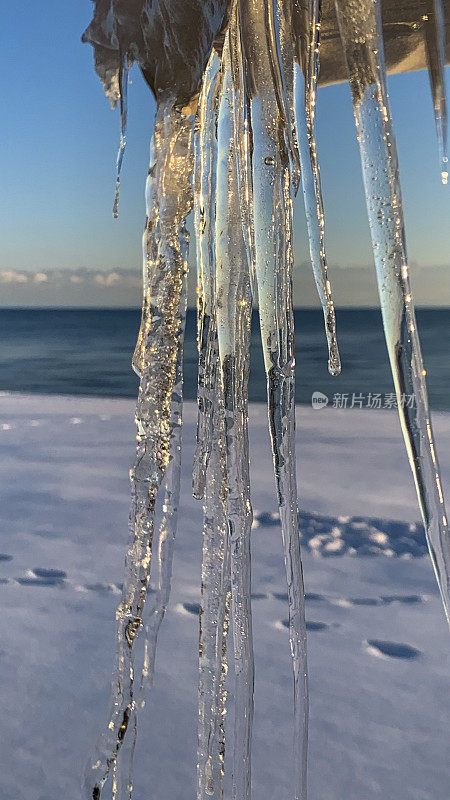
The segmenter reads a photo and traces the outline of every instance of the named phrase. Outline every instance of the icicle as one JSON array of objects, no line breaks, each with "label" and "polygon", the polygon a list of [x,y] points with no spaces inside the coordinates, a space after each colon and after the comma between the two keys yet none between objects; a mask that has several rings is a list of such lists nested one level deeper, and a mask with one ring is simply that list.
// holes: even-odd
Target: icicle
[{"label": "icicle", "polygon": [[[147,218],[144,236],[144,285],[141,327],[132,364],[141,378],[137,410],[137,458],[131,474],[133,490],[125,584],[118,612],[118,651],[109,721],[87,770],[85,786],[89,800],[97,800],[111,772],[113,800],[131,800],[133,760],[139,710],[153,678],[157,637],[169,598],[180,481],[183,334],[186,306],[187,215],[193,204],[190,180],[194,167],[191,140],[199,79],[214,41],[217,49],[207,61],[195,134],[195,219],[198,265],[199,409],[193,492],[204,499],[202,582],[199,648],[198,800],[223,800],[227,656],[226,649],[230,610],[233,630],[235,685],[233,800],[250,800],[254,669],[251,610],[250,536],[252,517],[249,482],[248,423],[248,379],[252,302],[257,296],[268,392],[268,413],[281,522],[289,601],[290,639],[294,678],[294,800],[306,800],[308,697],[304,594],[298,523],[295,460],[295,349],[292,289],[292,195],[301,174],[313,269],[325,318],[331,374],[341,371],[324,243],[324,218],[314,126],[321,0],[231,0],[226,17],[224,0],[200,4],[205,12],[185,27],[182,16],[172,17],[162,3],[145,3],[145,15],[140,15],[141,4],[97,2],[95,23],[85,36],[95,46],[97,68],[110,98],[121,101],[121,130],[114,215],[118,209],[120,173],[126,142],[128,57],[122,62],[122,48],[135,56],[159,100],[146,193]],[[396,151],[387,102],[378,0],[335,0],[352,90],[385,331],[405,440],[416,484],[430,550],[446,611],[450,615],[450,548],[446,516],[428,408],[423,366],[409,282]],[[434,0],[434,12],[423,17],[443,173],[446,180],[446,115],[443,76],[444,53],[442,0]],[[158,592],[144,615],[151,565],[155,511],[163,479],[167,483],[158,546]],[[135,666],[134,642],[143,624],[147,633],[141,676]],[[124,22],[131,48],[117,35],[116,22]],[[174,107],[174,96],[194,98],[186,108]]]},{"label": "icicle", "polygon": [[211,447],[212,423],[212,402],[214,363],[217,353],[213,290],[215,253],[213,237],[215,208],[212,200],[215,196],[217,146],[215,129],[217,124],[218,99],[221,88],[222,74],[220,70],[220,60],[214,51],[208,62],[199,103],[198,122],[195,145],[195,172],[194,177],[195,193],[194,208],[197,245],[198,339],[199,362],[198,367],[198,397],[197,450],[194,458],[193,479],[193,495],[201,499],[204,495],[207,460]]},{"label": "icicle", "polygon": [[183,352],[180,346],[177,368],[177,380],[173,391],[172,408],[172,440],[170,446],[170,459],[166,474],[166,489],[163,504],[163,517],[160,525],[158,545],[158,575],[156,595],[152,597],[152,604],[146,616],[146,635],[144,665],[142,675],[142,689],[152,686],[153,682],[157,640],[160,626],[164,616],[170,596],[173,555],[178,518],[181,470],[182,432],[182,367]]},{"label": "icicle", "polygon": [[120,189],[120,176],[124,154],[126,147],[127,125],[127,105],[128,87],[129,65],[128,55],[124,55],[121,59],[119,71],[119,86],[120,108],[120,142],[117,157],[117,169],[115,195],[113,210],[113,214],[114,218],[118,218],[119,214],[118,210]]},{"label": "icicle", "polygon": [[142,298],[142,307],[140,328],[135,349],[132,358],[132,368],[140,379],[143,368],[145,344],[147,339],[150,321],[149,316],[150,303],[148,274],[149,270],[148,265],[157,261],[158,257],[158,242],[157,233],[159,221],[159,209],[158,205],[156,172],[157,142],[153,134],[150,147],[150,161],[145,190],[146,214],[146,220],[142,240],[143,265],[142,284],[143,289]]},{"label": "icicle", "polygon": [[254,235],[253,224],[253,194],[251,160],[251,127],[249,117],[249,100],[247,90],[243,58],[242,39],[238,4],[234,11],[237,23],[229,27],[230,53],[233,88],[233,124],[238,190],[241,201],[241,214],[243,233],[246,250],[247,260],[251,267],[250,273],[251,289],[254,303],[258,301],[257,283],[255,269]]},{"label": "icicle", "polygon": [[445,24],[442,0],[433,0],[429,12],[422,15],[422,21],[424,28],[425,45],[434,110],[439,152],[441,167],[441,178],[444,185],[448,182],[447,131],[446,87],[445,82]]},{"label": "icicle", "polygon": [[223,404],[218,380],[216,385],[217,393],[213,398],[212,431],[213,446],[207,463],[204,511],[202,575],[199,650],[199,675],[198,762],[197,767],[198,779],[197,800],[222,800],[224,771],[226,694],[225,685],[227,670],[226,642],[228,630],[231,589],[230,576],[230,553],[226,515],[227,486],[226,459],[223,420]]},{"label": "icicle", "polygon": [[[159,631],[170,597],[173,556],[178,517],[180,490],[182,439],[183,375],[183,343],[186,313],[186,285],[183,289],[184,307],[180,307],[181,338],[178,351],[175,383],[172,394],[171,407],[171,438],[169,446],[169,459],[165,475],[165,495],[162,506],[162,517],[159,529],[157,556],[157,565],[158,573],[156,594],[151,596],[151,604],[145,613],[145,644],[144,661],[140,683],[134,697],[133,709],[128,727],[132,729],[119,750],[116,765],[117,798],[132,798],[133,757],[137,734],[137,720],[139,709],[145,706],[145,692],[153,686],[157,642]],[[187,230],[182,234],[187,242]]]},{"label": "icicle", "polygon": [[194,461],[193,487],[195,496],[204,498],[203,549],[199,651],[198,785],[197,794],[198,800],[221,800],[223,792],[225,741],[225,718],[226,643],[231,586],[230,581],[230,557],[226,519],[227,478],[223,420],[223,402],[218,371],[218,349],[214,295],[215,279],[215,250],[214,245],[218,109],[223,75],[216,53],[211,56],[205,75],[199,106],[198,131],[196,137],[195,207],[197,243],[198,283],[198,315],[199,367],[197,449]]},{"label": "icicle", "polygon": [[292,299],[291,201],[288,158],[285,150],[283,132],[272,82],[265,30],[264,10],[256,0],[241,0],[240,6],[248,83],[250,96],[253,149],[252,159],[254,203],[254,230],[260,323],[268,388],[269,419],[284,545],[289,601],[290,636],[294,675],[294,740],[295,798],[306,798],[306,768],[308,707],[306,653],[306,630],[304,614],[304,593],[299,539],[295,469],[295,413],[294,402],[295,380],[295,354]]},{"label": "icicle", "polygon": [[[280,54],[279,60],[282,69],[283,83],[285,95],[285,104],[289,129],[289,136],[296,155],[297,163],[294,168],[292,156],[290,154],[291,166],[291,176],[295,196],[297,193],[300,182],[301,167],[297,133],[295,122],[294,97],[294,53],[292,28],[293,22],[293,0],[275,0],[276,12],[276,17],[277,44]],[[288,149],[291,147],[287,139]]]},{"label": "icicle", "polygon": [[314,128],[315,100],[318,75],[319,17],[319,0],[311,0],[307,3],[296,0],[294,7],[293,27],[295,64],[294,83],[295,117],[301,165],[301,176],[312,266],[315,280],[324,315],[329,354],[328,368],[331,375],[337,375],[342,371],[337,341],[335,314],[331,285],[328,274],[325,246],[325,220]]},{"label": "icicle", "polygon": [[[387,97],[379,1],[375,0],[336,0],[338,19],[352,91],[368,213],[387,345],[394,381],[403,433],[415,482],[431,556],[447,616],[450,623],[450,538],[429,412],[425,376],[411,292],[405,246],[404,225],[396,148]],[[411,408],[406,399],[414,396],[414,404]]]},{"label": "icicle", "polygon": [[233,631],[235,678],[233,784],[233,800],[249,800],[251,793],[251,737],[253,714],[253,685],[254,675],[251,612],[250,537],[252,521],[250,498],[248,435],[248,386],[251,310],[250,278],[242,229],[233,128],[233,94],[229,39],[227,35],[223,55],[224,83],[219,111],[215,242],[216,246],[216,308],[220,366],[224,400],[227,486],[227,520],[231,561],[231,604]]},{"label": "icicle", "polygon": [[205,497],[204,508],[201,613],[200,620],[199,663],[198,800],[210,797],[220,800],[223,796],[224,757],[225,751],[225,714],[226,641],[231,587],[230,580],[230,557],[226,516],[227,480],[223,417],[224,409],[218,369],[218,349],[214,295],[215,279],[215,256],[214,239],[216,186],[218,103],[222,84],[223,72],[217,73],[219,61],[214,53],[206,70],[199,108],[199,130],[196,141],[196,227],[197,235],[199,335],[199,415],[197,435],[197,450],[194,462],[194,495]]},{"label": "icicle", "polygon": [[[279,10],[280,0],[263,0],[263,5],[265,20],[265,28],[267,43],[267,49],[272,76],[273,87],[275,92],[279,113],[285,132],[287,146],[291,162],[291,178],[295,193],[297,192],[300,180],[300,162],[297,142],[294,132],[291,116],[291,105],[289,101],[289,92],[286,81],[289,77],[282,65],[281,44],[279,37],[279,22],[276,18],[274,3]],[[292,61],[289,68],[292,73]]]},{"label": "icicle", "polygon": [[140,366],[141,378],[136,415],[137,433],[137,457],[132,473],[132,505],[130,515],[130,543],[126,561],[126,577],[121,604],[118,609],[118,657],[113,683],[111,715],[107,727],[98,744],[86,775],[86,793],[90,800],[98,798],[126,734],[135,710],[133,644],[141,626],[149,578],[152,549],[155,505],[159,488],[169,462],[171,439],[174,433],[172,414],[174,392],[182,344],[185,308],[185,278],[188,239],[184,221],[192,206],[190,179],[193,170],[191,140],[192,136],[191,110],[181,111],[169,104],[158,107],[154,138],[155,164],[153,176],[159,216],[155,225],[149,221],[148,234],[153,243],[148,248],[149,255],[157,257],[148,261],[148,318]]}]

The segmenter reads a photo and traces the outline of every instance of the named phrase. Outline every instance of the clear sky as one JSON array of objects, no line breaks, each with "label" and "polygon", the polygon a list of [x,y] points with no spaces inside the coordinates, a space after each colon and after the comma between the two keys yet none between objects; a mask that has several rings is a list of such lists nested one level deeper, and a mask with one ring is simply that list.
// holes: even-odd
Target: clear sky
[{"label": "clear sky", "polygon": [[[111,111],[94,70],[92,48],[81,43],[80,36],[92,16],[91,0],[48,0],[44,3],[12,3],[0,0],[2,21],[1,42],[3,66],[1,71],[2,123],[0,162],[2,183],[0,216],[2,228],[0,258],[5,302],[30,302],[30,281],[40,289],[37,301],[46,304],[45,291],[55,274],[60,276],[58,302],[69,302],[73,286],[77,287],[79,302],[89,301],[92,280],[99,289],[119,289],[123,270],[132,270],[137,288],[141,266],[141,233],[144,215],[143,195],[155,104],[136,67],[129,90],[129,134],[123,170],[119,221],[112,218],[116,155],[119,136],[118,112]],[[406,218],[409,258],[419,291],[418,301],[450,303],[450,295],[441,292],[440,281],[450,263],[450,187],[441,187],[432,109],[427,74],[423,72],[389,78],[389,89],[398,145]],[[319,90],[317,128],[327,226],[328,261],[336,276],[340,302],[372,302],[374,283],[372,261],[362,188],[360,166],[348,85]],[[301,285],[308,253],[301,196],[295,203],[295,239],[297,274],[297,302],[308,301],[311,283],[308,275],[303,292]],[[119,300],[105,296],[106,304]],[[117,278],[102,280],[103,273]]]}]

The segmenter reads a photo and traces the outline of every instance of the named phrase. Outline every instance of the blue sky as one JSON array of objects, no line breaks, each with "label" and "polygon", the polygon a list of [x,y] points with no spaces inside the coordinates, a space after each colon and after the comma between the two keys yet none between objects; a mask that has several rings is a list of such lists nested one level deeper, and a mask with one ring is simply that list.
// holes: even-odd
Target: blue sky
[{"label": "blue sky", "polygon": [[[3,227],[0,270],[29,273],[56,270],[140,271],[140,242],[144,213],[143,194],[155,104],[137,69],[133,70],[129,96],[129,124],[128,147],[124,162],[119,221],[112,218],[116,156],[119,134],[118,113],[111,111],[93,68],[92,48],[81,43],[80,36],[92,16],[91,0],[49,0],[43,3],[14,4],[0,0],[2,15],[2,135],[0,153],[2,184],[0,211]],[[397,138],[406,217],[409,258],[414,270],[450,266],[450,187],[441,187],[431,100],[426,72],[389,78],[389,88]],[[327,223],[328,262],[351,276],[347,267],[369,267],[372,261],[362,188],[359,159],[348,85],[323,89],[319,91],[317,129]],[[295,205],[295,241],[297,266],[308,260],[308,253],[301,197]],[[442,270],[429,272],[432,282]]]}]

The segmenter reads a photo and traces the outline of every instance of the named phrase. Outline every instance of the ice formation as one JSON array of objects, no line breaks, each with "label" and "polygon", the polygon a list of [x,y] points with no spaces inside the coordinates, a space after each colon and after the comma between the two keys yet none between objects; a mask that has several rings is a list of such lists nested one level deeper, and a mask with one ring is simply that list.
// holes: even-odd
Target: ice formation
[{"label": "ice formation", "polygon": [[[447,616],[450,612],[450,540],[428,407],[425,378],[409,280],[396,149],[386,90],[386,65],[394,72],[428,65],[438,137],[442,178],[446,182],[445,33],[442,0],[414,0],[401,9],[393,1],[382,4],[377,0],[325,0],[263,0],[96,0],[94,18],[83,38],[94,45],[96,68],[112,104],[121,103],[121,134],[114,211],[117,215],[119,178],[126,138],[126,88],[129,65],[137,61],[158,102],[146,193],[142,324],[132,364],[141,378],[137,408],[137,457],[131,473],[132,500],[125,584],[117,615],[117,654],[109,719],[88,765],[85,778],[86,797],[95,800],[111,776],[113,797],[119,800],[132,797],[133,758],[138,714],[152,681],[158,631],[168,603],[180,488],[183,354],[188,238],[185,219],[194,208],[198,272],[198,427],[192,489],[204,507],[199,659],[198,800],[223,798],[228,630],[231,626],[234,664],[233,800],[248,800],[251,795],[251,752],[254,673],[251,610],[250,536],[252,523],[248,446],[248,384],[251,311],[257,301],[267,382],[268,412],[288,586],[290,640],[294,680],[293,758],[295,778],[292,794],[296,800],[306,799],[308,700],[304,592],[299,538],[295,463],[292,199],[301,182],[304,197],[312,266],[324,315],[331,374],[340,373],[333,302],[325,252],[324,219],[314,121],[315,101],[319,75],[319,42],[324,83],[348,78],[351,87],[384,326],[402,425],[432,559]],[[151,571],[157,570],[158,591],[145,604]],[[145,628],[145,649],[138,657],[135,646],[141,628]],[[413,408],[400,401],[405,394],[416,395]]]}]

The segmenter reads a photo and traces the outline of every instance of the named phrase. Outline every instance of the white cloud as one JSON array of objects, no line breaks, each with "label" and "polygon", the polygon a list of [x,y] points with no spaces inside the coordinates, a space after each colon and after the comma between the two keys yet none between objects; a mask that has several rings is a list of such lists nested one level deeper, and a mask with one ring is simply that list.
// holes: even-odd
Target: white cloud
[{"label": "white cloud", "polygon": [[95,276],[95,282],[100,285],[109,287],[115,285],[123,280],[123,278],[120,274],[116,272],[105,274],[100,273]]},{"label": "white cloud", "polygon": [[[56,269],[35,270],[9,269],[0,270],[0,305],[5,307],[32,306],[134,307],[142,305],[142,272],[137,264],[135,269]],[[379,302],[374,269],[331,265],[329,272],[336,306],[378,306]],[[450,269],[442,267],[418,267],[412,270],[415,300],[417,305],[442,305],[443,299],[450,297]],[[317,307],[318,297],[310,263],[296,266],[294,285],[294,302],[296,306]],[[190,268],[188,302],[194,306],[196,280],[195,267]]]},{"label": "white cloud", "polygon": [[0,296],[0,305],[4,307],[60,306],[113,307],[134,307],[140,305],[142,296],[142,270],[137,266],[135,270],[115,269],[106,270],[81,268],[75,269],[61,269],[31,270],[9,269],[0,270],[0,285],[2,289]]},{"label": "white cloud", "polygon": [[28,282],[28,277],[25,273],[12,270],[5,270],[0,272],[0,282],[8,284],[22,284]]}]

